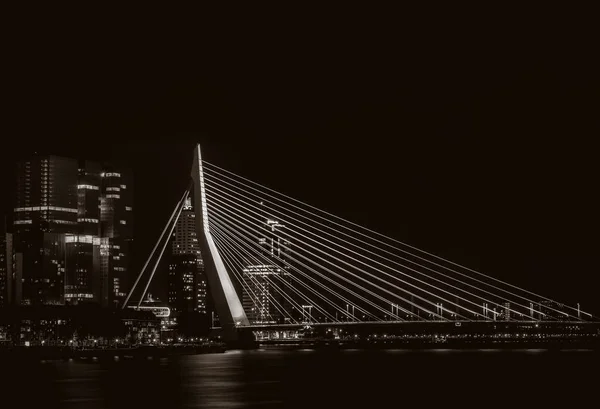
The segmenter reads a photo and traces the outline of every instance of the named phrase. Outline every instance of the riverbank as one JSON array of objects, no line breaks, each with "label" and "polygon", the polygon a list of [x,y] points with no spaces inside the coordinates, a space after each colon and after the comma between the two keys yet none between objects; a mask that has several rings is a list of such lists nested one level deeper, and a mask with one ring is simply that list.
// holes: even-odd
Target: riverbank
[{"label": "riverbank", "polygon": [[405,349],[412,350],[445,349],[467,350],[480,349],[503,349],[508,350],[531,349],[571,350],[576,349],[586,349],[600,351],[600,338],[591,339],[547,340],[523,340],[519,341],[501,340],[448,340],[441,342],[436,342],[420,340],[355,341],[351,340],[291,340],[287,341],[277,340],[260,342],[260,348],[290,348],[302,349],[307,348],[337,350],[350,349],[368,350],[373,349]]},{"label": "riverbank", "polygon": [[0,348],[0,361],[13,360],[104,360],[137,359],[160,358],[183,355],[192,355],[214,353],[224,353],[226,350],[225,346],[219,345],[187,345],[183,346],[143,346],[119,348],[92,348],[84,349],[65,347],[41,346],[43,347],[6,347]]}]

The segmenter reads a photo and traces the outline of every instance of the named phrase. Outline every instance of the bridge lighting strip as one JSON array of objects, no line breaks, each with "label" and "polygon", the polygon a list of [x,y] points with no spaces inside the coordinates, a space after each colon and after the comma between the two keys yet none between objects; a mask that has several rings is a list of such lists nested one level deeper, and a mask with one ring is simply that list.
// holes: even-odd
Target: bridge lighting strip
[{"label": "bridge lighting strip", "polygon": [[[539,303],[530,299],[472,277],[447,267],[426,259],[403,249],[394,246],[343,225],[290,203],[288,203],[282,199],[261,191],[252,186],[248,185],[222,173],[212,170],[216,174],[241,184],[251,189],[262,193],[262,197],[253,193],[249,193],[262,199],[266,196],[287,204],[317,217],[344,228],[352,232],[371,239],[394,249],[410,255],[431,264],[485,285],[495,288],[501,291],[530,302]],[[214,165],[207,162],[208,165],[222,170],[239,178],[250,182],[255,185],[278,194],[306,206],[320,211],[335,218],[362,228],[379,236],[384,237],[418,251],[467,270],[500,283],[548,301],[556,302],[548,298],[518,287],[471,269],[452,262],[435,255],[388,237],[336,216],[320,210],[312,206],[263,186],[257,183]],[[395,254],[376,247],[373,244],[365,242],[343,232],[337,232],[360,241],[363,243],[399,258],[399,256]],[[563,315],[581,320],[576,316],[548,307],[547,308]],[[233,184],[217,177],[220,182],[227,183],[234,186]],[[564,305],[571,310],[577,310],[565,304]],[[413,261],[404,259],[414,264],[418,264]],[[309,217],[301,215],[301,217],[307,218]],[[331,229],[331,227],[324,225],[325,226]],[[316,222],[321,225],[324,224]],[[523,315],[518,312],[517,314]]]},{"label": "bridge lighting strip", "polygon": [[[367,267],[375,263],[414,280],[444,293],[452,296],[479,307],[479,304],[462,297],[419,279],[411,276],[403,271],[393,268],[375,260],[373,260],[350,249],[345,249],[355,254],[364,258],[371,262],[370,264],[347,255],[334,248],[327,246],[328,249],[347,257],[352,260],[358,262]],[[320,245],[324,241],[342,248],[342,246],[327,239],[319,236],[301,227],[291,223],[285,220],[286,225],[290,225],[298,228],[319,238],[319,240],[314,239],[300,233],[296,232],[299,235]],[[222,205],[229,205],[223,201],[225,200],[237,207],[241,207],[255,214],[260,214],[239,203],[235,203],[231,200],[217,193],[213,193],[214,199],[219,201]],[[477,316],[482,315],[472,310],[443,298],[435,295],[438,298]],[[416,286],[405,282],[397,277],[391,276],[390,274],[378,269],[374,269],[377,271],[418,289],[426,293],[428,292]],[[427,277],[460,290],[457,287],[435,278],[427,276]],[[406,266],[403,267],[422,275],[426,275],[425,274]],[[477,298],[483,298],[463,290],[461,290]],[[497,303],[486,300],[489,303],[504,307]],[[213,190],[218,190],[228,196],[233,197],[233,196],[218,189]],[[217,199],[217,196],[223,199],[221,200]],[[289,237],[295,237],[288,234]]]},{"label": "bridge lighting strip", "polygon": [[[426,273],[417,270],[398,262],[379,255],[369,250],[347,241],[336,236],[321,229],[316,228],[316,230],[350,245],[365,251],[389,262],[441,283],[486,302],[495,305],[504,310],[507,308],[504,305],[487,299],[444,281],[436,278]],[[372,259],[355,251],[345,248],[341,245],[324,238],[297,225],[289,222],[290,218],[310,227],[315,227],[303,221],[287,215],[280,211],[271,208],[271,210],[286,217],[285,223],[298,228],[306,232],[341,248],[349,251],[367,260],[391,269],[401,274],[421,282],[421,281],[403,272]],[[397,256],[397,257],[449,279],[465,285],[498,298],[504,301],[510,301],[499,295],[477,287],[453,277],[450,277],[429,267],[421,265],[413,261]],[[514,304],[523,307],[526,312],[530,308],[513,300],[509,300]],[[235,197],[215,187],[211,190],[216,190],[230,197]],[[450,294],[466,301],[478,306],[480,305],[469,301],[454,294]],[[510,311],[523,316],[522,313],[509,308]],[[253,200],[242,200],[249,198],[243,197],[243,199],[236,199],[245,202],[250,202]],[[231,188],[223,187],[226,189],[233,192]],[[424,284],[431,286],[428,282]],[[220,196],[224,199],[226,197]]]},{"label": "bridge lighting strip", "polygon": [[[411,263],[429,270],[453,280],[461,282],[461,281],[455,278],[446,276],[443,273],[435,271],[430,268],[429,267],[420,265],[414,261],[403,258],[395,254],[385,250],[376,247],[370,243],[368,243],[349,235],[343,232],[336,231],[336,232],[346,236],[360,241],[364,244],[366,244],[377,249],[400,258]],[[470,279],[481,283],[497,289],[501,291],[506,292],[520,298],[524,298],[520,296],[507,291],[507,290],[502,289],[495,286],[489,283],[484,282],[460,273],[458,273]],[[470,286],[471,287],[476,288],[480,291],[487,292],[485,293],[491,294],[501,299],[505,299],[505,297],[502,297],[496,294],[491,293],[482,289],[480,289],[472,285],[465,283],[463,283]],[[258,198],[262,199],[263,198],[253,193],[249,192],[246,191],[246,192],[258,197]],[[322,223],[317,222],[317,224],[328,227],[328,228],[332,229],[331,227],[327,226]],[[223,182],[231,185],[232,184],[226,181],[220,180],[219,181],[219,182]],[[299,213],[293,212],[296,214],[302,217],[307,218],[307,216],[301,215],[298,214]],[[527,312],[528,308],[529,307],[523,306],[523,307]],[[357,246],[344,240],[343,241],[345,242],[352,245]],[[528,302],[532,302],[532,300],[525,298]],[[520,315],[524,315],[522,313],[514,311],[515,312]],[[498,305],[499,304],[489,301],[490,303]],[[323,230],[317,229],[320,231],[326,234]],[[399,264],[406,268],[408,268],[408,267],[401,264]],[[280,205],[274,204],[279,207],[283,207]],[[513,301],[513,303],[521,305],[517,303]],[[433,277],[427,276],[431,279]],[[328,233],[330,236],[334,236]],[[271,195],[266,194],[269,196]],[[372,251],[371,254],[373,254]],[[423,274],[425,273],[420,273]]]},{"label": "bridge lighting strip", "polygon": [[[293,226],[308,233],[318,238],[318,240],[302,235],[312,241],[318,243],[325,241],[345,250],[347,250],[358,256],[363,258],[372,263],[378,264],[393,271],[439,290],[478,307],[481,305],[457,295],[441,289],[429,283],[424,282],[402,271],[384,264],[359,253],[353,250],[345,248],[341,245],[318,235],[294,223],[289,222],[289,219],[295,220],[312,228],[308,223],[286,215],[280,211],[272,209],[275,213],[284,215],[286,226]],[[371,254],[421,275],[460,291],[470,295],[487,303],[498,306],[502,310],[507,311],[506,307],[499,303],[495,302],[434,277],[405,265],[378,255],[367,249],[361,248]],[[447,277],[442,273],[433,270],[426,266],[422,266],[413,262],[419,266],[451,279],[459,282],[483,292],[490,294],[504,301],[509,301],[503,297],[485,290],[481,289],[452,277]],[[217,188],[213,188],[210,190],[216,190],[225,195],[231,197],[246,203],[253,200],[245,200],[236,198],[232,195]],[[526,312],[530,308],[520,304],[511,300],[514,304],[522,306]],[[519,315],[524,315],[521,312],[508,308],[508,310]],[[335,236],[318,228],[317,230],[335,238]],[[350,258],[367,266],[371,265],[362,261]],[[338,239],[358,248],[359,247],[343,239]],[[218,195],[214,194],[230,202],[232,202],[222,195]],[[346,255],[337,250],[331,249],[339,254]],[[471,310],[461,307],[466,310],[477,315]],[[242,205],[236,204],[234,205],[248,208]],[[256,214],[258,212],[252,211]]]},{"label": "bridge lighting strip", "polygon": [[[415,247],[372,230],[340,217],[322,210],[296,199],[276,191],[258,183],[229,171],[211,163],[203,161],[207,165],[220,170],[221,175],[229,179],[236,180],[231,177],[221,173],[225,172],[245,181],[249,182],[266,190],[275,193],[288,199],[301,204],[309,208],[316,210],[329,216],[374,234],[378,236],[420,252],[440,260],[472,272],[503,284],[528,293],[534,296],[550,301],[555,301],[518,287],[464,266],[438,256]],[[388,243],[382,242],[363,233],[342,225],[339,226],[356,233],[379,242],[387,246],[406,253],[406,251],[393,246]],[[324,220],[331,221],[319,215],[293,205],[291,205],[312,214]],[[270,195],[268,196],[285,203],[282,199]],[[453,271],[446,266],[438,265],[440,267]],[[255,190],[259,190],[248,185],[245,185]],[[434,264],[431,261],[424,259],[422,260]],[[411,253],[407,253],[417,257],[419,256]]]},{"label": "bridge lighting strip", "polygon": [[[180,200],[175,207],[173,211],[153,249],[150,255],[146,261],[129,293],[126,298],[126,299],[121,307],[123,309],[125,309],[128,302],[143,274],[154,255],[167,230],[168,227],[175,216],[180,205],[186,201],[184,199],[188,193],[187,189],[184,194]],[[176,224],[177,220],[173,223]]]},{"label": "bridge lighting strip", "polygon": [[[335,232],[360,241],[365,244],[406,261],[433,272],[444,277],[458,282],[499,298],[506,300],[506,298],[477,287],[473,285],[466,283],[425,266],[382,249],[376,247],[371,244],[351,236],[343,232],[334,230]],[[415,270],[407,266],[397,262],[395,262],[373,252],[342,239],[339,239],[344,242],[353,246],[359,248],[395,264],[411,270],[432,279],[436,280],[429,275]],[[508,292],[505,290],[497,287],[491,284],[484,282],[462,274],[468,278],[504,292]],[[332,237],[336,237],[336,236],[321,229],[317,229],[317,230]],[[317,224],[322,225],[331,229],[332,228],[316,221]],[[489,303],[498,305],[500,304],[487,300]],[[521,305],[525,309],[526,311],[529,307]],[[517,297],[522,298],[521,296],[509,293]],[[472,295],[478,298],[484,298],[480,296]],[[520,305],[519,303],[513,301],[514,304]],[[361,255],[361,257],[369,259],[365,256]],[[443,282],[447,285],[451,286],[453,285]],[[281,214],[282,212],[272,209]],[[307,225],[310,225],[305,222],[301,222]],[[460,289],[461,291],[466,292],[468,291]],[[526,299],[527,301],[532,302],[532,300]],[[299,215],[303,218],[307,216]],[[312,234],[316,236],[315,232],[310,234]],[[518,314],[522,313],[514,311]],[[292,218],[293,219],[299,221],[298,219]],[[279,207],[282,206],[275,204]],[[216,187],[215,190],[219,190]],[[293,212],[293,213],[297,214],[299,213]]]},{"label": "bridge lighting strip", "polygon": [[[249,179],[245,178],[211,163],[205,162],[209,167],[213,167],[220,170],[221,175],[227,178],[235,181],[235,179],[221,172],[225,172],[269,191],[273,192],[286,198],[323,213],[334,218],[345,222],[374,234],[392,241],[435,258],[492,280],[542,299],[547,301],[556,302],[556,301],[492,277],[470,268],[461,265],[433,254],[417,248],[395,239],[389,237],[377,232],[322,210],[279,192],[262,185]],[[329,221],[353,232],[381,243],[387,246],[408,254],[457,274],[465,275],[448,267],[441,265],[399,248],[371,237],[363,233],[342,225],[333,221]],[[292,204],[292,206],[326,220],[324,217],[301,208]],[[576,308],[564,304],[569,310],[577,311]],[[267,194],[268,196],[285,203],[282,199]],[[254,190],[260,191],[252,186],[244,184]],[[568,316],[582,320],[574,315],[568,314]],[[564,312],[557,310],[554,311],[564,315]],[[217,171],[213,170],[214,173],[220,173]],[[525,299],[531,302],[533,300]],[[585,313],[591,317],[591,314]],[[472,277],[466,276],[472,279]]]},{"label": "bridge lighting strip", "polygon": [[[431,279],[444,284],[488,303],[496,306],[503,311],[509,311],[522,317],[523,315],[528,316],[535,321],[535,317],[510,308],[508,308],[500,303],[492,301],[481,296],[470,292],[438,279],[434,278],[427,274],[392,260],[383,257],[363,248],[361,249],[364,250],[388,261]],[[498,294],[492,293],[486,290],[478,288],[468,283],[463,282],[453,277],[448,277],[441,273],[426,266],[422,266],[412,261],[406,260],[442,276],[458,282],[498,298],[503,302],[509,301],[513,304],[522,307],[526,311],[530,310],[530,308],[511,299],[508,299]],[[270,209],[279,214],[283,214],[286,218],[284,222],[288,225],[296,227],[314,236],[319,238],[319,240],[312,239],[307,237],[309,239],[315,242],[320,243],[326,241],[343,249],[345,248],[339,244],[326,239],[295,224],[288,221],[290,217],[279,211],[274,209]],[[386,265],[350,249],[346,249],[359,256],[371,262],[375,263],[418,281],[423,283],[423,281],[413,277],[401,271]],[[236,198],[232,195],[217,188],[211,190],[216,190],[230,197],[234,197],[236,200],[240,200],[243,202],[251,202],[254,200],[244,197],[241,199]],[[463,300],[478,307],[481,306],[480,305],[457,295],[443,290],[439,290]],[[291,218],[292,220],[296,220],[308,226],[313,227],[307,223],[292,217]],[[330,236],[335,237],[335,236],[320,229],[316,229]],[[338,238],[339,240],[359,248],[354,244]],[[463,307],[459,307],[477,315],[483,316]],[[555,310],[563,315],[569,316],[570,315],[561,311]],[[436,287],[429,283],[425,283],[423,284],[439,289]],[[364,265],[369,265],[359,260],[354,260],[362,263]],[[216,195],[224,199],[228,199],[221,195]],[[240,206],[237,202],[235,206]],[[233,191],[226,187],[224,187],[228,190]],[[455,305],[457,304],[451,303],[451,304]],[[343,254],[338,251],[336,252]]]},{"label": "bridge lighting strip", "polygon": [[[378,298],[388,304],[390,303],[390,300],[386,299],[362,286],[361,286],[345,277],[344,277],[306,257],[301,254],[290,249],[290,251],[307,260],[318,267],[344,280],[366,292]],[[355,274],[347,270],[343,270],[345,271],[354,277],[359,279],[384,292],[411,305],[416,305],[397,294],[394,293]],[[384,281],[384,283],[401,291],[423,300],[427,303],[432,304],[434,303],[399,287],[380,279],[380,281]],[[443,319],[443,317],[421,306],[417,306],[417,308],[424,310],[431,314],[439,317]],[[330,262],[329,262],[321,257],[311,253],[314,256],[334,266],[336,265]],[[239,224],[240,220],[233,220],[234,224]],[[242,223],[246,226],[250,226],[246,223]],[[373,275],[367,272],[367,275],[373,276]],[[253,230],[260,234],[261,233],[254,229]],[[258,236],[254,237],[258,240]],[[228,219],[232,220],[229,216]]]},{"label": "bridge lighting strip", "polygon": [[[335,309],[340,308],[333,303],[333,302],[309,287],[307,284],[299,280],[293,275],[290,276],[309,291],[329,304]],[[337,320],[325,310],[320,307],[318,303],[316,303],[306,295],[302,293],[297,289],[290,285],[290,288],[302,297],[308,300],[318,309],[322,310],[323,314],[330,317],[334,322]],[[314,281],[314,279],[307,275],[288,263],[284,261],[285,264],[310,279]],[[334,291],[326,287],[324,288],[339,298],[340,298],[340,295],[336,295]],[[239,239],[237,239],[246,247],[251,247]],[[225,231],[231,231],[227,228],[223,228]],[[215,221],[213,220],[212,226],[215,226]],[[257,250],[251,248],[252,251],[257,252]],[[347,313],[343,313],[342,315],[347,315]],[[317,284],[322,285],[318,281]],[[265,256],[261,254],[262,257],[266,257]]]}]

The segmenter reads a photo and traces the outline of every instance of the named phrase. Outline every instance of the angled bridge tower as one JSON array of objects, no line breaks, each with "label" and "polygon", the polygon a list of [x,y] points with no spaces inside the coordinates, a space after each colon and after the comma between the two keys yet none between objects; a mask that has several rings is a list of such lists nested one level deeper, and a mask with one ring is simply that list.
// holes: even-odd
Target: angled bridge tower
[{"label": "angled bridge tower", "polygon": [[196,230],[202,256],[204,261],[205,271],[224,334],[225,340],[232,342],[239,341],[240,332],[236,331],[239,326],[250,325],[229,274],[223,262],[211,235],[208,220],[202,160],[200,145],[195,146],[191,177],[193,182],[194,200],[194,206],[196,225]]}]

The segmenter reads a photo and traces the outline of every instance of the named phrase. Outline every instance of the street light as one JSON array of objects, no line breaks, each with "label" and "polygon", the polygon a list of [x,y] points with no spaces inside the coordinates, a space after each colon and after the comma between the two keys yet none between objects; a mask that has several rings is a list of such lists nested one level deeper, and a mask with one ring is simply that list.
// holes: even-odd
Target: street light
[{"label": "street light", "polygon": [[393,316],[399,316],[399,305],[397,304],[393,304],[392,302],[391,306],[392,310],[392,316],[389,318],[393,319]]},{"label": "street light", "polygon": [[352,307],[352,312],[351,317],[352,315],[352,321],[356,320],[355,319],[355,307],[356,306],[347,304],[347,312],[349,316],[350,314],[350,307]]}]

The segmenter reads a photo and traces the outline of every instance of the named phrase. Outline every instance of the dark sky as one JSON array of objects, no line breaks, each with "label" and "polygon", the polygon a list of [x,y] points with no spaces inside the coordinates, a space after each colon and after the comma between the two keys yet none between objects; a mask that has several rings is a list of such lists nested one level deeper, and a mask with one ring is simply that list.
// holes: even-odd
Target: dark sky
[{"label": "dark sky", "polygon": [[600,311],[595,280],[598,275],[598,172],[596,168],[600,87],[593,27],[582,20],[585,12],[546,14],[544,10],[503,16],[486,12],[476,18],[443,14],[419,14],[380,11],[371,13],[328,14],[316,19],[288,13],[281,19],[250,19],[243,13],[206,24],[206,16],[195,22],[148,20],[139,27],[80,19],[75,27],[54,21],[38,26],[39,20],[14,23],[5,50],[4,133],[0,154],[1,210],[7,212],[15,158],[32,150],[49,150],[58,154],[127,163],[136,172],[135,212],[138,255],[148,252],[187,182],[193,145],[200,141],[207,160],[343,217],[535,291],[570,302],[579,301]]}]

